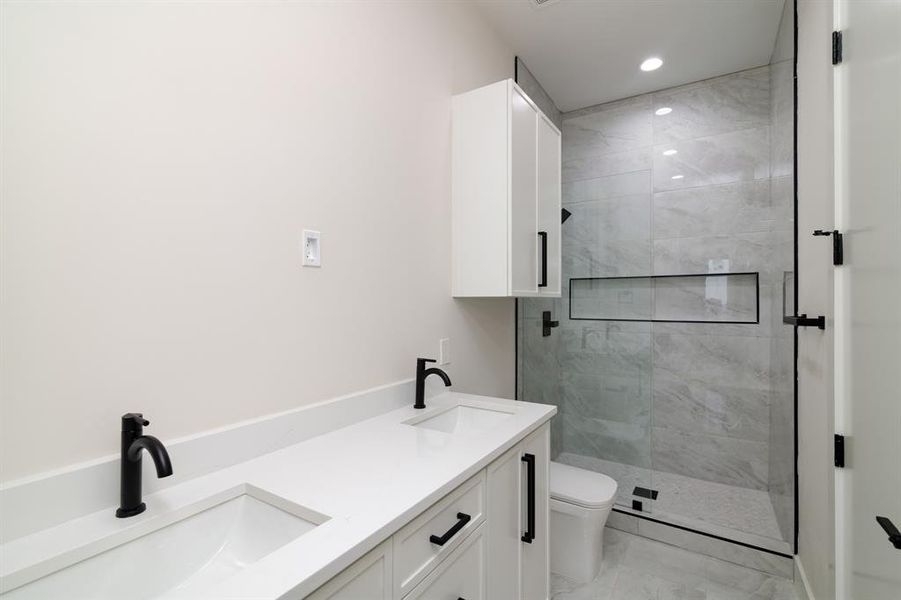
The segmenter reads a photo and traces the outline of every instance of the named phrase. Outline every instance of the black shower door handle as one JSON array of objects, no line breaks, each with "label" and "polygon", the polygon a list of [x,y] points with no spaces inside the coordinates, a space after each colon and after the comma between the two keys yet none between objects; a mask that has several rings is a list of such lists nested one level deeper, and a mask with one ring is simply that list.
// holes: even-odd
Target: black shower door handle
[{"label": "black shower door handle", "polygon": [[535,503],[536,499],[535,472],[535,455],[527,453],[523,455],[521,460],[526,463],[527,467],[527,530],[520,539],[524,542],[531,544],[535,538],[536,520],[536,510]]},{"label": "black shower door handle", "polygon": [[541,269],[540,280],[537,287],[547,287],[547,260],[548,248],[547,244],[548,240],[547,236],[547,232],[539,231],[538,235],[540,239],[541,249]]}]

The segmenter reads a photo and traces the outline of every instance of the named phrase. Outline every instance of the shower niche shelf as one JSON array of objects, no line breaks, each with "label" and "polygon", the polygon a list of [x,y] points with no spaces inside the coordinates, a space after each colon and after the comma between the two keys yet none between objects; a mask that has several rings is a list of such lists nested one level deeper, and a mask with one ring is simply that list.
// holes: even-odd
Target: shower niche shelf
[{"label": "shower niche shelf", "polygon": [[689,323],[758,324],[760,319],[759,302],[759,272],[739,272],[640,276],[573,278],[569,279],[569,316],[571,320],[629,321]]}]

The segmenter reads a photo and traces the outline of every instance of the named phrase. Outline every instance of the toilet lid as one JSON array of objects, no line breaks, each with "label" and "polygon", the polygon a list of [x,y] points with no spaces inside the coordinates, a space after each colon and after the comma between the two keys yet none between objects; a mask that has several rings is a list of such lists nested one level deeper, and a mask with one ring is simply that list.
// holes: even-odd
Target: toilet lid
[{"label": "toilet lid", "polygon": [[586,508],[603,508],[609,506],[614,500],[617,489],[617,484],[615,480],[607,475],[551,461],[549,477],[550,497]]}]

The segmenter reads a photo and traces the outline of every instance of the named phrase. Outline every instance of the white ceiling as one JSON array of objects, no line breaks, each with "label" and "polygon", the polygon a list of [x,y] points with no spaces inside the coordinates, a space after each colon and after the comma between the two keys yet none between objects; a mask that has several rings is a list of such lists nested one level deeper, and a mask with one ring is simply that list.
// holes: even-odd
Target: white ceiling
[{"label": "white ceiling", "polygon": [[[537,8],[532,0],[475,0],[483,14],[539,81],[563,112],[767,64],[772,53],[785,0],[553,0]],[[641,72],[638,65],[648,56],[660,56],[665,64],[655,72]]]}]

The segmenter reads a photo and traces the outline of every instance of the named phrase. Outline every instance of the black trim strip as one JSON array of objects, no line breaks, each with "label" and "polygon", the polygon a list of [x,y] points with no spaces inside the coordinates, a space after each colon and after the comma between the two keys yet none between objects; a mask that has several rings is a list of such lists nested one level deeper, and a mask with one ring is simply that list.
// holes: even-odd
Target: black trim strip
[{"label": "black trim strip", "polygon": [[[793,184],[794,251],[793,262],[795,286],[793,291],[795,314],[799,303],[799,269],[798,220],[799,216],[798,205],[798,67],[799,30],[798,21],[798,0],[793,0],[794,20],[793,93]],[[793,336],[794,373],[793,384],[794,410],[794,532],[793,546],[795,555],[799,553],[799,477],[798,466],[799,444],[798,439],[799,435],[798,366],[799,362],[798,347],[799,331],[794,327]]]},{"label": "black trim strip", "polygon": [[730,543],[771,554],[786,558],[793,559],[792,555],[761,547],[751,544],[728,538],[665,521],[638,514],[620,509],[614,506],[612,510],[619,513],[663,525]]}]

